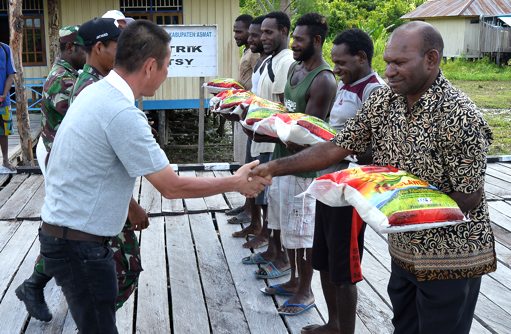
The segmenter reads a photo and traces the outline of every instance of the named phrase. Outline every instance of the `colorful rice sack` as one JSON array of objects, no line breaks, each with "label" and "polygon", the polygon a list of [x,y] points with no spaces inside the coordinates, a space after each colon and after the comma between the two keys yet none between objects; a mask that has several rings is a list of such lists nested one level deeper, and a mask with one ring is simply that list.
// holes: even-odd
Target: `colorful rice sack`
[{"label": "colorful rice sack", "polygon": [[229,90],[221,92],[214,97],[210,99],[210,108],[213,112],[217,112],[225,114],[234,114],[241,115],[242,112],[241,105],[247,103],[246,101],[251,99],[254,95],[252,92],[244,90]]},{"label": "colorful rice sack", "polygon": [[274,120],[271,116],[278,113],[284,113],[286,110],[284,105],[254,96],[252,99],[246,102],[250,102],[246,116],[241,122],[242,126],[249,130],[259,134],[274,137],[278,137],[274,125]]},{"label": "colorful rice sack", "polygon": [[327,123],[319,118],[310,115],[299,113],[288,113],[286,114],[279,114],[275,115],[275,126],[279,139],[283,142],[291,142],[300,145],[313,145],[317,143],[331,140],[336,135],[336,130]]},{"label": "colorful rice sack", "polygon": [[457,224],[464,221],[465,217],[455,201],[450,197],[427,182],[411,174],[393,167],[367,166],[355,167],[318,177],[308,188],[305,193],[330,206],[340,206],[353,205],[362,219],[378,232],[388,233],[397,232],[414,231]]},{"label": "colorful rice sack", "polygon": [[227,90],[240,89],[244,89],[243,85],[231,78],[218,78],[204,84],[209,93],[213,93],[214,94]]}]

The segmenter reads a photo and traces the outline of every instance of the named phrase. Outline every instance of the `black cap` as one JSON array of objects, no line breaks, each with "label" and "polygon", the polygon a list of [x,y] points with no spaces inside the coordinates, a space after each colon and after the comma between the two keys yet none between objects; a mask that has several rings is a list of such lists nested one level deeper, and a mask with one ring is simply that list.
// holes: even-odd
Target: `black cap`
[{"label": "black cap", "polygon": [[89,46],[101,41],[101,42],[111,40],[117,40],[121,32],[121,31],[115,24],[115,20],[108,18],[95,18],[88,21],[81,25],[77,33],[83,38],[83,42],[85,46]]}]

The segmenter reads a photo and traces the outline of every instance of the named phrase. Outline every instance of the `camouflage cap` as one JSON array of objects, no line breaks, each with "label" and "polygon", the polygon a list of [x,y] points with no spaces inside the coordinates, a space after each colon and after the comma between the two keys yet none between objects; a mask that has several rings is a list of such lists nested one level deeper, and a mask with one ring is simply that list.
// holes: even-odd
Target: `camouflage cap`
[{"label": "camouflage cap", "polygon": [[79,45],[83,45],[83,40],[79,34],[78,33],[79,25],[74,25],[72,26],[66,26],[62,27],[59,31],[59,42],[62,43],[75,43]]}]

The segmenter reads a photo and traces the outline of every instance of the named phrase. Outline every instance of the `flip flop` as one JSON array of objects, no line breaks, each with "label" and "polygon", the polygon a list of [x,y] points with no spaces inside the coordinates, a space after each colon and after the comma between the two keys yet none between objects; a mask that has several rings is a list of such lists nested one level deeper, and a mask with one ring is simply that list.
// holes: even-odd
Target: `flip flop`
[{"label": "flip flop", "polygon": [[289,301],[285,301],[283,305],[280,307],[291,307],[300,308],[300,310],[296,312],[288,312],[278,311],[279,315],[294,316],[299,315],[315,306],[315,304],[314,302],[310,304],[292,304],[287,302]]},{"label": "flip flop", "polygon": [[227,223],[232,224],[251,223],[251,219],[250,215],[243,211],[243,212],[235,216],[228,219],[227,222]]},{"label": "flip flop", "polygon": [[262,253],[254,253],[249,256],[245,257],[242,259],[242,263],[245,264],[249,265],[252,264],[267,264],[269,261],[263,258],[261,254]]},{"label": "flip flop", "polygon": [[305,334],[310,331],[314,330],[322,326],[323,325],[315,324],[311,324],[306,326],[301,329],[301,334]]},{"label": "flip flop", "polygon": [[231,216],[237,215],[245,210],[243,206],[238,206],[240,207],[233,208],[229,210],[225,211],[225,214]]},{"label": "flip flop", "polygon": [[[275,295],[286,296],[290,296],[294,295],[294,293],[283,288],[281,284],[276,284],[268,287],[264,287],[259,290],[263,293],[263,294],[271,296]],[[271,292],[266,289],[272,289],[276,291]]]},{"label": "flip flop", "polygon": [[286,275],[290,273],[291,272],[291,268],[290,267],[282,271],[277,268],[272,262],[268,262],[267,264],[262,264],[259,270],[255,271],[255,275],[257,278],[264,279],[269,279],[281,277]]}]

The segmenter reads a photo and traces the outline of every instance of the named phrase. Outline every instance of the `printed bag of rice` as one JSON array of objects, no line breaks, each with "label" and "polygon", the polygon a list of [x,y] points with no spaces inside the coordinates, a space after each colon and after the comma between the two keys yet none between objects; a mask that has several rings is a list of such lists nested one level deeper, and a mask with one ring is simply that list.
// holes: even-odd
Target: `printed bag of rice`
[{"label": "printed bag of rice", "polygon": [[210,100],[210,106],[213,106],[212,111],[227,114],[236,114],[241,115],[242,111],[240,107],[241,103],[246,103],[246,101],[251,99],[254,94],[251,92],[244,90],[229,90],[220,93],[216,96]]},{"label": "printed bag of rice", "polygon": [[240,83],[235,80],[231,78],[218,78],[204,84],[209,93],[215,94],[226,90],[239,89],[244,89],[244,88]]},{"label": "printed bag of rice", "polygon": [[279,114],[275,115],[275,126],[279,139],[283,142],[291,142],[300,145],[310,145],[331,140],[336,135],[336,130],[327,123],[319,118],[301,113],[288,113],[286,114]]},{"label": "printed bag of rice", "polygon": [[390,166],[383,167],[377,166],[363,166],[355,168],[351,168],[322,176],[313,181],[304,194],[309,194],[318,200],[330,206],[340,206],[353,205],[362,219],[378,232],[389,233],[398,232],[415,231],[461,223],[466,219],[455,201],[432,185],[414,175]]},{"label": "printed bag of rice", "polygon": [[235,92],[239,90],[226,90],[219,93],[212,97],[209,101],[209,106],[211,111],[214,112],[218,112],[219,106],[223,99],[230,96]]},{"label": "printed bag of rice", "polygon": [[274,125],[274,119],[269,116],[279,113],[285,113],[286,109],[282,104],[277,103],[254,96],[250,101],[249,99],[250,105],[248,111],[245,117],[241,122],[242,126],[249,130],[259,134],[277,138],[277,134]]}]

